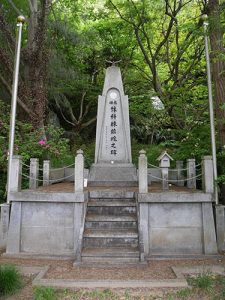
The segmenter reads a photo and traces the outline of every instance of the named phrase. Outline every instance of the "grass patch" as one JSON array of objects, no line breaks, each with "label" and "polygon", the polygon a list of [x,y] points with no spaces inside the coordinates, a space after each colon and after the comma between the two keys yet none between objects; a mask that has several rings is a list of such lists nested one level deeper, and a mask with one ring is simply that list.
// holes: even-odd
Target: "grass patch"
[{"label": "grass patch", "polygon": [[[72,290],[67,289],[63,290],[58,290],[56,293],[58,298],[55,299],[62,300],[63,299],[70,300],[132,300],[149,299],[138,296],[132,296],[128,291],[122,292],[124,293],[119,293],[110,289],[100,290],[78,290],[74,291]],[[48,298],[40,298],[41,299],[43,300]],[[35,297],[35,300],[39,300],[39,298],[38,298],[36,299]]]},{"label": "grass patch", "polygon": [[190,287],[190,288],[181,289],[175,293],[167,294],[167,300],[184,300],[201,299],[220,300],[225,299],[225,279],[223,276],[219,275],[214,275],[209,272],[205,272],[198,275],[194,277],[188,277],[187,280]]},{"label": "grass patch", "polygon": [[191,286],[208,291],[210,291],[213,287],[215,283],[215,278],[211,273],[207,272],[203,273],[202,273],[193,278],[191,277],[188,278],[188,282]]},{"label": "grass patch", "polygon": [[37,300],[56,300],[58,299],[56,291],[52,288],[48,287],[36,287],[34,290],[34,299]]},{"label": "grass patch", "polygon": [[1,265],[0,268],[0,296],[10,295],[13,294],[19,289],[23,286],[22,276],[21,275],[16,267],[12,265]]},{"label": "grass patch", "polygon": [[180,299],[184,300],[188,298],[188,297],[192,295],[193,292],[192,289],[188,288],[186,288],[179,290],[177,293],[177,297]]},{"label": "grass patch", "polygon": [[[75,300],[86,299],[84,300],[89,299],[106,300],[115,300],[119,299],[118,295],[111,290],[109,289],[108,289],[101,291],[97,290],[85,291],[79,291],[75,292],[71,295],[71,299]],[[125,297],[124,300],[126,299]],[[129,299],[128,297],[127,299]]]}]

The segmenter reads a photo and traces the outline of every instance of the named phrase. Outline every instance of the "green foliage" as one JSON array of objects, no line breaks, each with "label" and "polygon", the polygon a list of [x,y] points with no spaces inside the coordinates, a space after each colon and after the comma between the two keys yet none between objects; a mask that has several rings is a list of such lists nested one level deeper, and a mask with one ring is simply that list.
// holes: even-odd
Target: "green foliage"
[{"label": "green foliage", "polygon": [[148,163],[150,163],[154,165],[156,165],[159,163],[155,161],[157,158],[165,148],[160,145],[156,145],[154,144],[150,145],[142,144],[138,143],[136,140],[132,140],[132,153],[133,161],[137,167],[138,165],[138,163],[139,151],[143,149],[144,150],[146,151],[146,155],[148,159]]},{"label": "green foliage", "polygon": [[225,175],[220,175],[219,177],[218,175],[217,182],[219,184],[225,184]]},{"label": "green foliage", "polygon": [[189,278],[188,283],[195,287],[209,291],[212,290],[214,283],[214,279],[211,273],[207,272],[199,274],[195,277],[192,278],[192,277]]},{"label": "green foliage", "polygon": [[168,293],[166,299],[169,300],[182,300],[203,299],[218,300],[225,299],[225,280],[224,276],[218,275],[214,275],[208,272],[203,273],[196,276],[191,276],[187,278],[188,283],[190,287],[183,289],[179,290],[176,292]]},{"label": "green foliage", "polygon": [[19,272],[14,265],[1,265],[0,268],[0,296],[13,294],[14,293],[19,289],[22,287],[22,278]]},{"label": "green foliage", "polygon": [[77,137],[76,141],[73,146],[72,151],[72,152],[76,154],[77,150],[82,149],[84,153],[85,164],[85,168],[90,168],[91,164],[94,162],[95,152],[95,141],[90,141],[89,143],[87,142],[85,143],[83,139]]},{"label": "green foliage", "polygon": [[[23,156],[23,162],[28,162],[31,157],[39,158],[41,162],[46,159],[52,160],[53,165],[58,163],[59,160],[62,165],[64,159],[68,160],[68,156],[70,151],[69,146],[69,140],[63,137],[64,130],[60,128],[51,125],[44,127],[44,134],[42,129],[38,130],[34,130],[31,124],[19,121],[16,121],[16,127],[14,149],[14,154]],[[7,160],[9,125],[9,107],[0,100],[0,111],[4,111],[0,122],[1,133],[0,140],[0,169],[6,170],[7,164]]]},{"label": "green foliage", "polygon": [[186,289],[182,289],[177,292],[177,295],[178,299],[183,300],[187,299],[193,292],[190,288],[184,288]]},{"label": "green foliage", "polygon": [[[14,148],[14,155],[21,155],[25,164],[29,164],[30,158],[38,158],[41,165],[44,160],[50,160],[53,167],[59,167],[70,164],[74,162],[74,156],[70,151],[69,140],[64,137],[64,130],[60,128],[51,125],[47,126],[43,129],[38,130],[34,130],[31,124],[17,120],[16,124]],[[9,124],[9,107],[2,101],[0,101],[0,111],[2,112],[0,122],[0,173],[1,177],[0,184],[0,202],[4,201],[5,196],[6,178],[8,146]],[[23,169],[23,173],[27,172]]]},{"label": "green foliage", "polygon": [[179,160],[185,160],[189,158],[194,158],[199,162],[201,161],[201,157],[210,153],[211,153],[211,146],[209,129],[209,125],[207,123],[195,127],[190,131],[180,130],[176,130],[175,133],[175,140],[174,147],[173,151],[174,159]]},{"label": "green foliage", "polygon": [[[122,72],[125,91],[129,96],[129,102],[133,160],[137,164],[138,154],[142,148],[146,150],[149,162],[153,164],[161,151],[167,149],[174,159],[185,160],[189,158],[196,158],[198,164],[203,156],[211,153],[208,107],[208,96],[205,65],[203,31],[198,21],[201,14],[201,5],[195,1],[130,1],[102,1],[98,0],[76,1],[64,0],[66,1],[55,1],[49,17],[47,42],[50,46],[48,60],[49,79],[46,83],[48,91],[48,108],[56,113],[63,129],[47,126],[44,133],[33,129],[31,125],[20,121],[24,118],[22,112],[16,124],[15,154],[21,154],[27,164],[30,157],[37,157],[41,160],[50,159],[53,165],[57,167],[73,163],[76,151],[81,148],[84,152],[85,160],[85,167],[89,167],[94,160],[94,148],[95,126],[81,127],[96,116],[98,95],[101,94],[105,68],[110,65],[107,61],[121,60],[119,64]],[[9,108],[0,101],[0,165],[1,175],[5,176],[7,165],[8,136],[9,128]],[[9,1],[3,0],[3,9],[8,25],[14,27],[15,14]],[[218,155],[219,184],[225,183],[225,169],[224,165],[225,151],[221,151]],[[29,7],[25,1],[14,0],[15,5],[20,8],[25,15],[29,16]],[[152,96],[161,98],[164,108],[157,110],[152,103]],[[0,200],[4,195],[5,180],[0,180]],[[8,48],[8,43],[4,42],[4,34],[0,31],[1,48]],[[178,8],[178,3],[183,6],[175,17],[172,8]],[[23,44],[27,39],[26,29],[23,36]],[[224,22],[224,10],[221,9],[221,17]],[[42,138],[46,141],[42,145],[38,143]],[[169,30],[171,15],[173,21]],[[3,92],[4,101],[8,99]],[[220,54],[219,59],[225,58]],[[81,107],[83,94],[83,107]],[[69,137],[69,142],[64,136]]]},{"label": "green foliage", "polygon": [[2,172],[0,169],[0,179],[1,177],[0,184],[0,204],[3,203],[6,196],[6,186],[7,176],[6,172]]},{"label": "green foliage", "polygon": [[45,287],[36,287],[34,290],[34,299],[37,300],[56,300],[58,299],[56,293],[56,292],[53,288]]}]

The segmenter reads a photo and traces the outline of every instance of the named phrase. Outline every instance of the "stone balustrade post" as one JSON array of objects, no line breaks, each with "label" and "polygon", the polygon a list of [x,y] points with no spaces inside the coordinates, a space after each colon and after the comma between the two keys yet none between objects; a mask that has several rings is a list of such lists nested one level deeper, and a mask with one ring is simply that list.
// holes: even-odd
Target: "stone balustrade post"
[{"label": "stone balustrade post", "polygon": [[217,246],[219,251],[224,251],[225,249],[225,206],[223,205],[216,205],[215,208],[216,224],[217,242]]},{"label": "stone balustrade post", "polygon": [[20,156],[13,156],[12,159],[10,176],[9,181],[9,192],[17,192],[21,190],[22,171],[22,157]]},{"label": "stone balustrade post", "polygon": [[192,189],[196,189],[196,178],[194,178],[196,175],[196,168],[195,159],[188,159],[187,162],[187,188]]},{"label": "stone balustrade post", "polygon": [[183,161],[178,160],[179,161],[176,161],[177,178],[177,185],[180,186],[184,186],[184,176],[182,172],[183,166],[184,166]]},{"label": "stone balustrade post", "polygon": [[32,189],[36,189],[38,186],[39,167],[39,159],[37,158],[31,158],[30,161],[30,169],[29,178],[30,176],[29,181],[29,188]]},{"label": "stone balustrade post", "polygon": [[78,150],[75,159],[75,192],[82,192],[84,188],[84,159],[83,152],[82,150]]},{"label": "stone balustrade post", "polygon": [[50,183],[50,161],[48,160],[44,160],[43,163],[43,186],[48,186]]},{"label": "stone balustrade post", "polygon": [[0,205],[1,210],[0,219],[0,226],[2,233],[1,231],[2,237],[1,235],[4,245],[5,245],[7,237],[9,224],[10,205],[5,203]]},{"label": "stone balustrade post", "polygon": [[213,167],[213,163],[212,156],[204,156],[202,159],[202,177],[203,189],[205,193],[214,193],[214,182]]},{"label": "stone balustrade post", "polygon": [[169,190],[169,186],[168,177],[169,179],[168,173],[168,169],[167,167],[163,167],[161,168],[162,184],[162,190]]},{"label": "stone balustrade post", "polygon": [[138,168],[138,175],[139,189],[139,193],[148,193],[148,185],[147,162],[146,151],[142,150],[139,153]]}]

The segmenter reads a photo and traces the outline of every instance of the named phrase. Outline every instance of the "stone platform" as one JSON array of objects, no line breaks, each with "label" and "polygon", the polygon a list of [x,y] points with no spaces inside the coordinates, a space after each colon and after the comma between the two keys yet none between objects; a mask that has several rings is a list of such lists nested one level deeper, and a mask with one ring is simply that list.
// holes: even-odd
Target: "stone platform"
[{"label": "stone platform", "polygon": [[111,164],[107,163],[109,164],[93,164],[90,169],[88,184],[90,186],[104,186],[108,187],[113,186],[120,187],[126,186],[124,187],[131,186],[136,186],[138,185],[137,176],[137,171],[133,164],[122,164],[114,163],[116,164]]},{"label": "stone platform", "polygon": [[76,259],[80,256],[87,261],[109,260],[137,261],[143,253],[145,261],[152,257],[198,255],[212,255],[217,254],[217,249],[212,204],[212,194],[183,187],[171,186],[169,191],[162,191],[160,184],[155,183],[148,187],[148,193],[138,193],[138,187],[133,186],[119,187],[95,187],[89,186],[82,192],[74,191],[74,185],[72,182],[54,184],[34,190],[23,190],[19,192],[12,192],[10,195],[12,203],[6,254],[13,255],[66,256]]}]

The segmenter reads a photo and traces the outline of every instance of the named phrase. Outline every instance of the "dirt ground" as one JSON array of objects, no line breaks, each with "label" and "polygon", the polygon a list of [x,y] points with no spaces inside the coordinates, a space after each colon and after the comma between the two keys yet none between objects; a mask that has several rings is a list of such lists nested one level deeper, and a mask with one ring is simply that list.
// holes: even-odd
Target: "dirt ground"
[{"label": "dirt ground", "polygon": [[[112,280],[139,280],[162,279],[172,279],[176,278],[171,268],[172,267],[197,266],[201,265],[207,267],[207,265],[220,265],[225,267],[225,257],[210,259],[205,259],[155,260],[149,261],[146,265],[134,266],[81,266],[73,266],[74,260],[60,260],[16,258],[10,258],[4,257],[0,252],[0,264],[13,264],[19,266],[49,266],[49,270],[46,274],[45,278],[52,279],[69,279],[80,280],[84,279],[97,280],[105,279]],[[173,291],[173,289],[150,289],[152,290],[144,289],[134,289],[130,291],[131,295],[137,295],[132,299],[168,299],[164,296],[169,292]],[[4,299],[11,300],[28,300],[33,299],[32,282],[32,278],[25,277],[26,284],[25,287],[18,293],[14,296],[9,297]],[[74,299],[63,293],[60,299]],[[115,290],[123,295],[125,291],[121,290]],[[122,300],[127,298],[121,297]],[[88,298],[80,298],[84,300]],[[147,294],[148,298],[145,298]],[[97,297],[92,299],[98,299]]]}]

